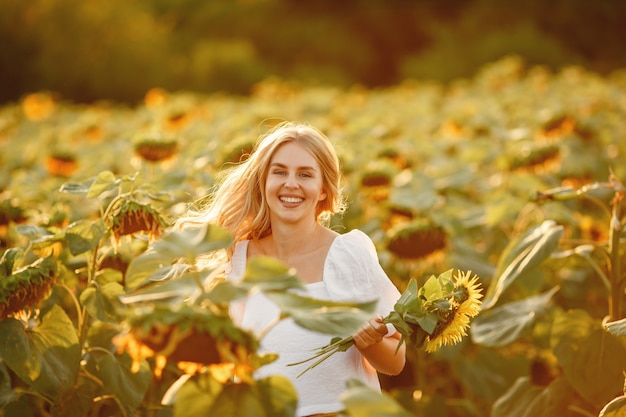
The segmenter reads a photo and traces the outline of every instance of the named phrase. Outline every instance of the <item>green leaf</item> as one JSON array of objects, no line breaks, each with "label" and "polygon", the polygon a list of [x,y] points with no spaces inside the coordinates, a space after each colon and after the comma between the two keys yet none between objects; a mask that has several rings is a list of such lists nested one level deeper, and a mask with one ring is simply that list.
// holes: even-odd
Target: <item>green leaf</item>
[{"label": "green leaf", "polygon": [[131,260],[126,272],[125,281],[125,285],[128,290],[131,290],[151,281],[150,278],[154,276],[162,277],[172,270],[168,261],[163,258],[162,254],[148,250]]},{"label": "green leaf", "polygon": [[437,315],[430,313],[428,313],[421,316],[414,317],[411,321],[417,323],[423,330],[429,334],[432,334],[435,329],[439,319]]},{"label": "green leaf", "polygon": [[[418,298],[422,299],[431,306],[437,307],[441,302],[445,300],[444,305],[445,306],[449,297],[453,296],[454,287],[454,283],[452,280],[453,269],[450,269],[437,276],[431,276],[420,289],[418,294]],[[449,303],[448,307],[444,307],[444,311],[449,309]]]},{"label": "green leaf", "polygon": [[1,415],[4,417],[39,417],[41,414],[35,411],[39,404],[33,404],[34,401],[28,396],[23,396],[17,396],[16,399],[6,404],[3,404],[0,410],[3,414]]},{"label": "green leaf", "polygon": [[502,293],[518,278],[523,274],[533,269],[550,256],[553,251],[557,248],[559,241],[563,234],[564,228],[551,221],[545,221],[542,225],[532,230],[524,236],[518,241],[513,241],[508,247],[499,263],[498,272],[503,271],[491,283],[487,291],[483,305],[483,310],[494,307]]},{"label": "green leaf", "polygon": [[91,178],[81,183],[65,183],[60,187],[59,191],[65,193],[79,195],[86,195],[88,192],[95,178]]},{"label": "green leaf", "polygon": [[417,296],[418,292],[417,281],[412,277],[407,287],[402,293],[400,297],[394,306],[394,310],[403,318],[408,312],[413,311],[417,311],[417,307],[421,304],[421,300]]},{"label": "green leaf", "polygon": [[12,275],[14,268],[19,265],[23,258],[24,253],[23,249],[17,248],[10,248],[5,251],[2,255],[0,262],[0,279]]},{"label": "green leaf", "polygon": [[521,377],[516,382],[507,392],[494,403],[492,410],[491,417],[550,417],[567,415],[574,393],[571,386],[565,378],[557,378],[547,387],[532,385],[528,377]]},{"label": "green leaf", "polygon": [[626,417],[626,396],[619,396],[610,401],[599,413],[599,417]]},{"label": "green leaf", "polygon": [[232,243],[232,236],[224,229],[215,225],[210,224],[198,227],[179,230],[170,231],[160,239],[156,240],[152,246],[152,250],[160,256],[162,263],[167,265],[178,259],[182,259],[186,260],[188,264],[193,264],[197,258],[215,251],[229,247]]},{"label": "green leaf", "polygon": [[247,290],[238,286],[237,286],[230,281],[224,281],[220,282],[212,288],[208,296],[211,301],[217,304],[222,303],[229,303],[229,302],[244,298],[247,294]]},{"label": "green leaf", "polygon": [[470,396],[477,396],[492,404],[508,390],[519,377],[527,376],[533,361],[526,356],[526,352],[510,352],[512,350],[479,348],[472,355],[468,355],[463,351],[459,352],[458,357],[453,360],[455,374],[459,375],[460,380]]},{"label": "green leaf", "polygon": [[[175,400],[173,408],[173,417],[204,417],[212,415],[212,411],[213,405],[217,398],[225,387],[209,374],[203,373],[192,377],[183,379],[183,384],[178,389],[175,394]],[[231,408],[224,413],[225,416],[233,415],[237,415],[237,404],[232,404]]]},{"label": "green leaf", "polygon": [[13,400],[15,400],[17,396],[15,394],[12,389],[11,377],[9,373],[6,364],[0,360],[0,407],[8,403]]},{"label": "green leaf", "polygon": [[565,376],[580,395],[592,404],[599,408],[605,405],[614,397],[616,387],[622,387],[624,380],[623,371],[626,367],[626,348],[619,338],[607,332],[602,328],[600,323],[593,319],[585,310],[573,310],[566,312],[561,312],[556,315],[552,328],[551,345]]},{"label": "green leaf", "polygon": [[370,318],[375,311],[377,300],[361,303],[345,303],[319,300],[289,292],[271,292],[266,294],[268,298],[277,304],[283,315],[291,317],[295,323],[304,328],[322,333],[336,335],[346,335],[355,332],[365,322]]},{"label": "green leaf", "polygon": [[605,329],[610,333],[616,336],[626,336],[626,318],[623,319],[606,323],[604,325]]},{"label": "green leaf", "polygon": [[155,283],[152,285],[143,287],[132,292],[120,296],[120,300],[125,304],[129,304],[137,302],[144,302],[164,300],[173,300],[175,299],[182,300],[196,297],[203,291],[199,285],[201,279],[192,273],[188,273],[181,276],[160,282]]},{"label": "green leaf", "polygon": [[80,220],[71,224],[65,229],[65,237],[71,254],[75,256],[95,248],[100,241],[104,234],[104,225],[103,220],[99,219],[95,221]]},{"label": "green leaf", "polygon": [[545,293],[519,301],[508,303],[490,310],[480,313],[473,321],[470,333],[473,342],[480,345],[494,347],[500,347],[505,346],[522,337],[530,335],[533,327],[537,320],[542,317],[551,299],[558,290],[558,288],[555,288]]},{"label": "green leaf", "polygon": [[10,369],[35,390],[42,395],[52,399],[58,398],[65,391],[71,388],[78,372],[80,359],[80,349],[75,328],[61,307],[54,305],[41,320],[35,328],[27,331],[22,322],[11,318],[0,321],[0,355]]},{"label": "green leaf", "polygon": [[258,395],[264,415],[268,417],[290,417],[294,416],[296,411],[298,402],[297,393],[291,382],[285,377],[278,375],[274,375],[256,381],[256,388],[258,391]]},{"label": "green leaf", "polygon": [[107,392],[114,395],[119,401],[117,403],[123,405],[128,415],[133,415],[134,410],[140,405],[147,391],[151,378],[151,371],[147,361],[141,360],[138,372],[131,372],[132,360],[128,353],[120,356],[115,356],[111,354],[103,354],[96,361],[96,369],[95,374],[102,382]]},{"label": "green leaf", "polygon": [[297,404],[297,394],[292,384],[285,376],[272,376],[255,381],[251,384],[245,383],[229,383],[221,384],[210,375],[205,373],[190,378],[178,389],[174,406],[174,417],[236,416],[275,417],[294,417]]},{"label": "green leaf", "polygon": [[410,181],[404,183],[392,189],[389,197],[389,201],[393,206],[400,207],[418,212],[424,212],[432,208],[440,200],[440,196],[438,195],[433,182],[431,178],[417,172],[413,172]]},{"label": "green leaf", "polygon": [[124,294],[124,289],[119,283],[111,282],[103,285],[90,286],[83,291],[80,296],[80,302],[87,310],[91,317],[103,321],[112,323],[119,322],[122,317],[118,311],[120,305],[119,301],[119,297]]},{"label": "green leaf", "polygon": [[340,395],[340,399],[345,406],[345,409],[351,417],[370,417],[374,416],[387,417],[410,417],[413,415],[406,410],[392,398],[387,394],[376,391],[357,380],[349,380],[347,390]]},{"label": "green leaf", "polygon": [[22,235],[27,237],[32,240],[37,239],[43,237],[52,236],[52,234],[46,229],[42,227],[36,225],[28,224],[22,224],[15,227],[16,232]]},{"label": "green leaf", "polygon": [[62,399],[55,403],[54,412],[54,416],[65,417],[84,417],[94,410],[94,399],[98,397],[101,393],[100,386],[95,381],[88,379],[79,379],[78,383],[67,392],[64,393]]},{"label": "green leaf", "polygon": [[108,171],[104,171],[99,174],[89,188],[87,192],[86,198],[91,198],[96,197],[105,192],[115,188],[119,185],[119,181],[116,180],[115,176],[112,172]]},{"label": "green leaf", "polygon": [[304,287],[301,282],[295,274],[295,270],[288,267],[283,263],[275,258],[264,256],[258,256],[249,260],[241,283],[244,287],[251,288],[256,287],[263,291],[277,291],[291,289],[300,289]]}]

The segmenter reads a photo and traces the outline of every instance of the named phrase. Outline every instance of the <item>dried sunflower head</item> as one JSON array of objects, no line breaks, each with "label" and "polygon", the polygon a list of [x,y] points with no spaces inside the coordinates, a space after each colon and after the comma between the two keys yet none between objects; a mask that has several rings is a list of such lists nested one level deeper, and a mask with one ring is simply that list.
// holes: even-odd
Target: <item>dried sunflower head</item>
[{"label": "dried sunflower head", "polygon": [[41,258],[29,265],[20,269],[14,270],[14,265],[19,254],[19,250],[15,249],[10,249],[5,252],[0,260],[0,320],[12,315],[16,315],[25,310],[34,309],[49,293],[57,278],[57,262],[52,258]]},{"label": "dried sunflower head", "polygon": [[143,204],[133,200],[128,199],[124,199],[116,208],[108,219],[109,225],[115,239],[119,241],[122,236],[129,235],[139,232],[146,232],[152,238],[158,237],[166,226],[165,222],[157,210],[147,204]]},{"label": "dried sunflower head", "polygon": [[509,164],[511,170],[522,170],[533,171],[537,169],[542,169],[559,168],[561,161],[561,151],[558,144],[549,144],[545,145],[536,145],[523,147],[512,159]]},{"label": "dried sunflower head", "polygon": [[50,154],[46,159],[45,163],[47,171],[50,175],[67,178],[71,177],[78,168],[78,161],[75,155],[69,152],[64,152],[58,151]]},{"label": "dried sunflower head", "polygon": [[443,228],[433,224],[429,221],[424,219],[417,219],[408,223],[399,224],[389,231],[390,235],[389,241],[387,247],[389,251],[400,258],[407,259],[418,259],[423,258],[446,248],[447,244],[447,236]]},{"label": "dried sunflower head", "polygon": [[[239,367],[249,367],[252,355],[257,352],[258,342],[253,335],[235,326],[228,315],[214,314],[203,308],[183,304],[177,307],[166,305],[156,305],[146,308],[137,308],[127,319],[131,329],[128,335],[123,344],[118,345],[119,348],[134,347],[128,354],[137,354],[162,356],[173,362],[190,362],[208,365],[229,363]],[[146,357],[133,357],[136,362]],[[133,343],[128,343],[129,335]]]},{"label": "dried sunflower head", "polygon": [[18,205],[13,200],[9,199],[5,199],[0,202],[0,225],[7,225],[12,222],[17,223],[24,222],[27,218],[24,209]]},{"label": "dried sunflower head", "polygon": [[173,158],[177,154],[178,144],[174,141],[154,141],[146,140],[137,144],[134,149],[136,154],[140,156],[143,159],[150,162],[157,162]]}]

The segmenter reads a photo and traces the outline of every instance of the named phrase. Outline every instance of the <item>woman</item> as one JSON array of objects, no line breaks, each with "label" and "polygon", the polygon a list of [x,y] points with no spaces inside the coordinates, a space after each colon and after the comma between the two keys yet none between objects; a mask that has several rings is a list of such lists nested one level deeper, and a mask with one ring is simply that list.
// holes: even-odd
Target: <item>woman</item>
[{"label": "woman", "polygon": [[[377,313],[354,335],[355,345],[347,351],[333,356],[297,379],[302,368],[286,365],[310,357],[312,349],[328,344],[330,335],[304,330],[288,319],[280,321],[261,340],[262,351],[278,353],[280,359],[258,370],[258,376],[283,375],[289,378],[298,392],[298,416],[332,415],[343,408],[338,396],[346,390],[346,380],[356,378],[380,391],[377,372],[394,375],[403,369],[405,362],[404,344],[398,349],[399,335],[392,326],[383,324],[380,318],[391,311],[400,294],[380,266],[374,246],[369,237],[359,230],[339,234],[325,226],[331,215],[343,211],[343,202],[340,186],[341,176],[337,155],[329,140],[318,130],[308,125],[284,122],[261,137],[255,149],[247,160],[226,173],[215,190],[208,206],[193,222],[209,222],[221,225],[232,233],[236,243],[230,254],[229,279],[238,280],[244,273],[247,260],[260,255],[274,257],[293,268],[311,297],[339,301],[366,301],[378,298]],[[255,294],[238,306],[230,306],[233,317],[242,327],[260,332],[277,319],[280,310],[262,294]]]}]

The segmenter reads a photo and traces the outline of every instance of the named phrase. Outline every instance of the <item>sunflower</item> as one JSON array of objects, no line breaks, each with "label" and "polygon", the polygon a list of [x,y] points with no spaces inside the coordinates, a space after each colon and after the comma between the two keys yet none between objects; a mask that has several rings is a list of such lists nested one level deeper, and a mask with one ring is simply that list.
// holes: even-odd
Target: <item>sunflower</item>
[{"label": "sunflower", "polygon": [[470,323],[470,319],[478,315],[480,311],[482,294],[479,287],[477,275],[472,276],[470,270],[465,273],[460,272],[455,275],[454,284],[454,295],[451,305],[451,309],[442,314],[443,321],[438,322],[434,330],[430,335],[426,344],[426,351],[432,352],[445,345],[453,345],[460,342],[464,336],[467,336],[467,330]]},{"label": "sunflower", "polygon": [[[480,313],[482,295],[477,276],[468,271],[464,273],[459,271],[455,276],[451,269],[437,276],[432,276],[419,288],[415,279],[411,279],[407,287],[394,306],[394,310],[382,319],[383,323],[392,324],[401,335],[400,344],[407,343],[416,348],[425,347],[426,352],[432,352],[444,345],[452,345],[460,342],[467,332],[471,319]],[[343,352],[355,344],[352,335],[344,338],[337,337],[332,339],[329,344],[316,349],[314,355],[304,360],[289,364],[289,366],[299,365],[312,361],[315,362],[298,375],[302,375],[337,352]]]}]

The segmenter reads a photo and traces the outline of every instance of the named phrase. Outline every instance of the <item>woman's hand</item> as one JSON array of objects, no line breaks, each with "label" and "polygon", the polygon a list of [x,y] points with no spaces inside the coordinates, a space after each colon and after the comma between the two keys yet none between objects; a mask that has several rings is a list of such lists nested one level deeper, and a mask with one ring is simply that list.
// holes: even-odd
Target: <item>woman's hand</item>
[{"label": "woman's hand", "polygon": [[388,331],[387,327],[383,322],[382,316],[371,319],[361,327],[357,333],[353,337],[357,349],[362,350],[366,349],[381,342]]},{"label": "woman's hand", "polygon": [[405,344],[398,346],[400,342],[400,334],[396,332],[387,337],[388,329],[384,323],[382,317],[377,317],[370,320],[353,336],[355,347],[360,351],[367,363],[377,371],[384,374],[391,375],[396,375],[400,373],[404,367],[405,363]]}]

